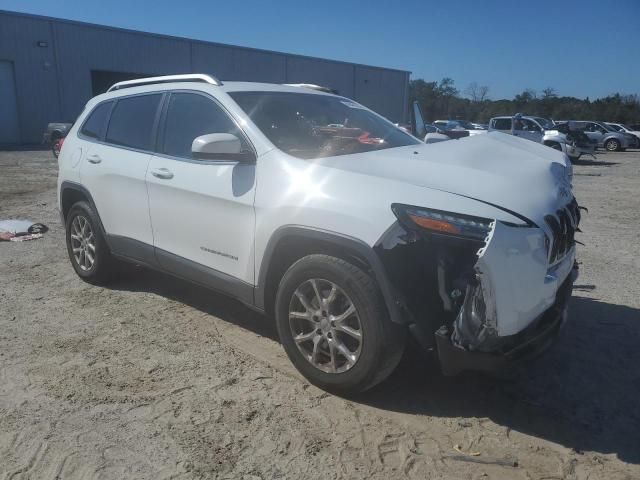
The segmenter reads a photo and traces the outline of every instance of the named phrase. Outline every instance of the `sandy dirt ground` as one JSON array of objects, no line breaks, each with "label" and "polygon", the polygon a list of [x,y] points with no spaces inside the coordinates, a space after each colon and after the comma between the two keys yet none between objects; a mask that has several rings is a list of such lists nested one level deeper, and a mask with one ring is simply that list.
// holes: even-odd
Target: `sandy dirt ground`
[{"label": "sandy dirt ground", "polygon": [[160,274],[133,267],[108,289],[84,284],[72,270],[66,254],[55,194],[57,164],[49,152],[0,152],[0,218],[27,218],[47,224],[51,229],[42,240],[22,243],[0,243],[0,479],[340,479],[639,479],[640,470],[640,152],[599,154],[596,163],[575,166],[575,194],[590,211],[584,218],[578,251],[582,271],[572,298],[570,318],[555,347],[542,358],[501,380],[477,375],[443,378],[428,355],[411,352],[388,381],[358,398],[340,399],[311,386],[294,371],[278,343],[271,321],[222,296]]}]

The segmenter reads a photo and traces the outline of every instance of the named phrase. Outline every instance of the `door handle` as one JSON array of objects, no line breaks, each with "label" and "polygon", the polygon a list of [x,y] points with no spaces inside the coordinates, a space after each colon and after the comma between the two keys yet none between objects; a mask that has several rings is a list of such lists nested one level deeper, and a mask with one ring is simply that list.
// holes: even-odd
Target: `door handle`
[{"label": "door handle", "polygon": [[165,168],[156,168],[158,169],[153,169],[151,170],[151,174],[156,177],[162,179],[169,179],[173,178],[173,173],[167,169]]},{"label": "door handle", "polygon": [[89,155],[87,158],[88,162],[93,164],[97,164],[101,163],[102,160],[100,156],[96,154],[92,155]]}]

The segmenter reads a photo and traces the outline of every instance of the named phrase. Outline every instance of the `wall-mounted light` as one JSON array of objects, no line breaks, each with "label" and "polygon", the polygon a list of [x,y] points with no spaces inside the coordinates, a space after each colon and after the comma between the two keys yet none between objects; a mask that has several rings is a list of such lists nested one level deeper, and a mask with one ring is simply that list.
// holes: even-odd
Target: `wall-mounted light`
[{"label": "wall-mounted light", "polygon": [[37,46],[41,48],[45,48],[48,47],[48,42],[44,41],[37,41]]}]

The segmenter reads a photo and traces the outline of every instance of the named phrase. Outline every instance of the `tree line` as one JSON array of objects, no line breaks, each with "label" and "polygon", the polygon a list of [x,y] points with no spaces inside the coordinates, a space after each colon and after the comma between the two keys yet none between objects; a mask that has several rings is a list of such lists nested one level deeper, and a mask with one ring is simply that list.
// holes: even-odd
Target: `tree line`
[{"label": "tree line", "polygon": [[624,123],[640,123],[640,97],[636,95],[625,95],[617,93],[593,100],[566,96],[559,96],[554,88],[548,87],[539,92],[528,88],[511,99],[491,100],[489,87],[472,82],[462,93],[456,86],[452,78],[444,78],[438,82],[419,79],[411,80],[409,84],[409,102],[418,101],[426,121],[430,122],[439,119],[462,119],[486,124],[492,117],[520,113],[559,120],[597,120]]}]

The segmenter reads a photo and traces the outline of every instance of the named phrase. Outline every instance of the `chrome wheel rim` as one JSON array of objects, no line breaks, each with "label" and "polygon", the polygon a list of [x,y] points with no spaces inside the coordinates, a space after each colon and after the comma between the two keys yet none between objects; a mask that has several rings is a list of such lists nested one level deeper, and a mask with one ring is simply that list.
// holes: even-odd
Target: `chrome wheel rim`
[{"label": "chrome wheel rim", "polygon": [[614,141],[611,141],[607,142],[607,150],[611,151],[615,151],[617,148],[617,143]]},{"label": "chrome wheel rim", "polygon": [[72,220],[70,236],[72,252],[76,263],[81,270],[86,271],[90,270],[93,266],[95,262],[95,254],[96,250],[94,233],[88,220],[84,216],[78,215]]},{"label": "chrome wheel rim", "polygon": [[289,306],[289,323],[294,342],[305,359],[316,368],[326,373],[343,373],[352,368],[357,362],[361,354],[363,333],[358,313],[352,301],[340,287],[331,281],[320,279],[310,279],[301,284],[292,295]]}]

